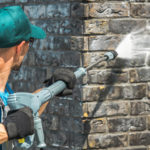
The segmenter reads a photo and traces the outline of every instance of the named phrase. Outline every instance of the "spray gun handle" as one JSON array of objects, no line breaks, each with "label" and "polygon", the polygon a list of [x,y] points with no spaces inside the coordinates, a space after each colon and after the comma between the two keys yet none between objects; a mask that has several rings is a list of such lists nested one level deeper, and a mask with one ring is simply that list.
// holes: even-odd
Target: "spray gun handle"
[{"label": "spray gun handle", "polygon": [[34,119],[34,127],[36,132],[38,143],[37,147],[39,148],[43,148],[47,146],[46,145],[44,139],[44,134],[42,124],[41,118],[39,116],[37,112],[37,115]]},{"label": "spray gun handle", "polygon": [[42,122],[40,118],[39,117],[38,112],[34,117],[34,126],[36,134],[30,135],[32,136],[27,136],[26,138],[20,139],[15,142],[15,144],[18,148],[18,146],[22,148],[28,149],[29,148],[33,145],[35,135],[37,135],[38,144],[37,146],[38,148],[42,148],[46,147],[46,145],[44,141],[44,135],[43,131]]}]

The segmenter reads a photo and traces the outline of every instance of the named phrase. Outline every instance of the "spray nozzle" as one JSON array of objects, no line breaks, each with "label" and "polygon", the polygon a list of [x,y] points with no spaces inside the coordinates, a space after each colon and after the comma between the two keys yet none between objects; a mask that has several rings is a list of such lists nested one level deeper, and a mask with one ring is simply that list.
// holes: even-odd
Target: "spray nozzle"
[{"label": "spray nozzle", "polygon": [[110,51],[112,52],[108,52],[103,55],[108,58],[106,59],[108,60],[112,60],[116,58],[118,54],[116,51]]}]

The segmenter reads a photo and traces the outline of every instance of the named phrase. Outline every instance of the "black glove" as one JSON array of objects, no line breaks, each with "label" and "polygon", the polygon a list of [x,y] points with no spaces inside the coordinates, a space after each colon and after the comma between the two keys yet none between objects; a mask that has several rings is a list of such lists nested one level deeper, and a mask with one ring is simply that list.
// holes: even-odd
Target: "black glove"
[{"label": "black glove", "polygon": [[66,89],[57,96],[62,96],[71,95],[76,82],[76,78],[74,72],[68,69],[64,68],[65,69],[61,68],[63,69],[56,69],[51,78],[44,81],[45,85],[48,86],[49,86],[55,82],[59,80],[61,80],[65,82],[67,86],[67,89]]},{"label": "black glove", "polygon": [[4,121],[3,123],[6,129],[8,134],[8,138],[9,140],[14,139],[16,139],[23,138],[34,133],[34,123],[33,119],[32,110],[30,108],[26,107],[22,108],[17,110],[11,111],[8,112],[8,116],[7,117]]}]

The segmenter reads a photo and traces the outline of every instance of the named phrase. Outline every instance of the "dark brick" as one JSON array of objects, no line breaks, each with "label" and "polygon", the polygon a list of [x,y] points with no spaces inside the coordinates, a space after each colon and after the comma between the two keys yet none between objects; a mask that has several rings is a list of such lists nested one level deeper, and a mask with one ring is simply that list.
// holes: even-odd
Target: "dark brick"
[{"label": "dark brick", "polygon": [[146,96],[146,85],[142,84],[138,84],[140,85],[134,85],[118,86],[108,86],[102,91],[101,95],[101,99],[140,99]]},{"label": "dark brick", "polygon": [[82,122],[81,118],[77,118],[65,117],[61,117],[60,119],[60,123],[59,127],[60,125],[60,130],[64,131],[68,131],[76,133],[81,133],[83,128],[82,125],[83,125]]},{"label": "dark brick", "polygon": [[83,90],[82,99],[84,101],[96,101],[100,100],[102,90],[104,89],[104,86],[94,86],[96,87],[90,86],[84,86],[82,90]]},{"label": "dark brick", "polygon": [[70,136],[70,144],[72,148],[77,149],[82,149],[83,148],[84,150],[84,146],[86,149],[87,145],[87,136],[82,134],[72,133]]},{"label": "dark brick", "polygon": [[27,3],[29,1],[27,0],[15,0],[16,3]]},{"label": "dark brick", "polygon": [[146,150],[148,149],[144,146],[135,146],[137,147],[133,146],[135,147],[131,147],[121,148],[111,148],[107,150]]},{"label": "dark brick", "polygon": [[47,7],[47,16],[48,18],[55,17],[69,17],[70,15],[70,4],[68,3],[60,3],[62,4],[58,3],[53,3],[55,4],[49,4]]},{"label": "dark brick", "polygon": [[63,147],[70,147],[68,146],[69,144],[69,134],[67,132],[57,131],[51,131],[45,130],[45,134],[47,138],[46,139],[47,146],[50,146],[57,145],[58,148],[59,146],[61,147],[65,146]]},{"label": "dark brick", "polygon": [[136,4],[131,4],[131,16],[134,17],[144,17],[149,18],[150,16],[150,4],[149,3],[141,4],[140,3],[138,4],[134,3]]},{"label": "dark brick", "polygon": [[120,70],[109,70],[111,69],[107,70],[106,69],[104,70],[99,70],[101,71],[95,70],[88,71],[88,73],[86,77],[88,78],[86,79],[89,84],[103,83],[106,84],[116,83],[117,81],[117,83],[128,82],[128,72]]},{"label": "dark brick", "polygon": [[144,146],[149,145],[150,145],[150,133],[148,132],[144,133],[130,133],[129,136],[129,143],[131,146],[142,145],[146,145]]},{"label": "dark brick", "polygon": [[56,98],[58,99],[54,98],[56,99],[52,99],[50,102],[50,104],[48,104],[47,109],[48,113],[51,114],[61,115],[65,116],[69,116],[69,104],[68,100],[60,99]]},{"label": "dark brick", "polygon": [[96,118],[98,119],[87,120],[83,120],[84,128],[84,133],[88,133],[86,134],[91,133],[102,133],[106,132],[107,129],[106,120],[105,118]]},{"label": "dark brick", "polygon": [[89,102],[87,105],[87,113],[86,111],[85,109],[84,115],[86,112],[87,114],[87,117],[96,117],[111,116],[124,116],[128,114],[128,103],[126,102],[122,103],[124,102],[108,102],[110,103],[105,102],[101,103],[103,102],[99,103],[101,102]]},{"label": "dark brick", "polygon": [[71,45],[70,43],[71,47],[70,46],[71,50],[76,50],[80,51],[81,50],[86,50],[84,51],[88,50],[88,38],[87,37],[77,36],[72,36],[71,39]]},{"label": "dark brick", "polygon": [[135,31],[137,31],[135,30],[145,26],[146,24],[146,20],[135,20],[127,19],[129,20],[125,19],[115,19],[113,20],[114,19],[110,20],[109,25],[110,32],[117,34],[125,34],[129,33],[134,30]]},{"label": "dark brick", "polygon": [[129,71],[130,77],[130,82],[144,82],[142,81],[146,82],[144,81],[150,81],[150,68],[149,68],[145,67],[147,68],[134,69]]},{"label": "dark brick", "polygon": [[123,88],[123,93],[122,94],[124,99],[140,99],[146,96],[146,85],[142,84],[138,84],[140,85],[130,85]]},{"label": "dark brick", "polygon": [[127,94],[127,93],[124,95],[122,94],[124,91],[123,87],[119,86],[117,86],[109,85],[105,87],[101,92],[101,98],[99,99],[103,100],[108,99],[114,100],[112,99],[120,99],[126,96]]},{"label": "dark brick", "polygon": [[128,3],[124,2],[125,3],[115,3],[107,2],[105,3],[93,3],[89,4],[89,16],[92,17],[121,17],[119,16],[124,17],[129,15],[128,13],[129,7]]},{"label": "dark brick", "polygon": [[43,124],[43,128],[47,129],[46,128],[49,130],[58,130],[59,121],[58,116],[52,115],[46,115],[47,111],[45,111],[42,115]]},{"label": "dark brick", "polygon": [[92,101],[97,100],[95,101],[100,101],[108,99],[108,100],[125,99],[140,99],[146,96],[146,86],[145,84],[141,84],[135,85],[129,84],[131,85],[119,86],[115,85],[99,86],[84,86],[83,90],[83,94],[82,97],[83,101]]},{"label": "dark brick", "polygon": [[[66,52],[56,51],[37,51],[35,52],[35,56],[36,60],[35,61],[36,65],[42,65],[51,66],[55,66],[55,67],[60,65],[63,66],[69,65],[70,67],[73,66],[79,66],[80,62],[80,53],[78,52],[71,52],[69,51],[65,53]],[[73,60],[75,61],[72,61]]]},{"label": "dark brick", "polygon": [[13,0],[1,0],[0,4],[1,3],[5,3],[9,2],[13,3],[15,1]]},{"label": "dark brick", "polygon": [[35,90],[40,88],[41,86],[42,88],[42,84],[39,83],[38,85],[34,83],[30,82],[16,81],[12,82],[11,81],[13,91],[16,92],[34,92]]},{"label": "dark brick", "polygon": [[102,148],[117,147],[122,147],[127,146],[127,141],[128,139],[126,135],[120,135],[118,134],[114,135],[108,134],[110,135],[102,134],[91,134],[93,135],[89,135],[88,138],[88,143],[90,148]]},{"label": "dark brick", "polygon": [[70,50],[70,43],[69,45],[70,41],[70,38],[65,36],[66,37],[62,37],[56,36],[58,37],[49,36],[48,37],[42,40],[37,40],[34,42],[33,49],[37,51],[38,50]]},{"label": "dark brick", "polygon": [[24,6],[24,10],[29,18],[34,19],[45,18],[46,14],[45,13],[45,9],[46,9],[44,5],[27,5],[29,6]]},{"label": "dark brick", "polygon": [[144,101],[146,102],[140,101],[142,102],[131,102],[131,115],[148,115],[150,111],[150,102],[148,101]]},{"label": "dark brick", "polygon": [[101,35],[99,36],[90,36],[89,39],[89,50],[112,50],[116,49],[118,45],[121,40],[121,36],[116,36],[110,35],[110,36],[108,35],[104,36],[106,35]]},{"label": "dark brick", "polygon": [[77,101],[73,100],[75,101],[69,101],[69,110],[70,114],[74,117],[79,117],[83,116],[82,103],[83,102]]},{"label": "dark brick", "polygon": [[109,132],[121,132],[136,131],[142,131],[146,129],[146,118],[144,117],[139,117],[137,118],[120,118],[108,119],[108,124]]},{"label": "dark brick", "polygon": [[147,122],[148,130],[150,130],[150,116],[147,116]]},{"label": "dark brick", "polygon": [[89,19],[91,20],[85,20],[84,23],[85,29],[84,33],[87,34],[91,34],[89,35],[96,34],[106,34],[108,31],[108,21],[103,19],[104,20],[100,19],[91,19],[93,20]]},{"label": "dark brick", "polygon": [[86,6],[86,4],[77,2],[73,3],[71,5],[71,16],[74,17],[84,17],[84,9]]},{"label": "dark brick", "polygon": [[149,99],[150,97],[150,91],[149,93],[150,89],[150,83],[148,83],[147,86],[147,95]]},{"label": "dark brick", "polygon": [[54,35],[56,34],[65,35],[63,34],[68,35],[77,35],[83,33],[83,24],[81,19],[65,19],[61,20],[57,19],[48,19],[50,20],[46,21],[47,27],[46,25],[47,33],[51,35],[53,34]]}]

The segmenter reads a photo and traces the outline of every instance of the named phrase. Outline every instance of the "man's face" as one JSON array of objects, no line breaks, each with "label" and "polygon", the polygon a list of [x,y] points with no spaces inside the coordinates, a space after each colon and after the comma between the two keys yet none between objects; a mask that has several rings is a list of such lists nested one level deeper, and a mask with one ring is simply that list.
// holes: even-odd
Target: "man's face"
[{"label": "man's face", "polygon": [[18,71],[20,68],[22,64],[23,60],[29,49],[29,42],[25,42],[21,47],[20,49],[20,53],[16,56],[15,61],[12,67],[12,70]]}]

